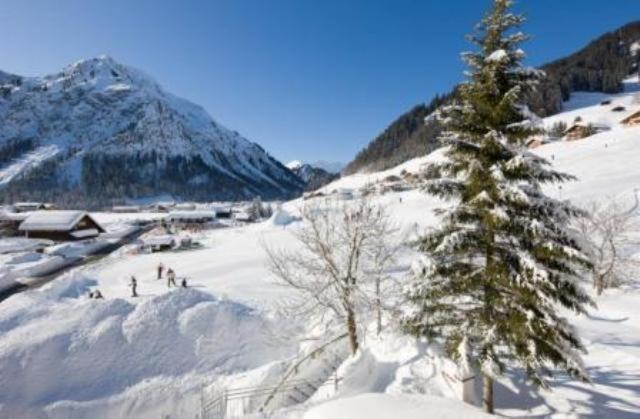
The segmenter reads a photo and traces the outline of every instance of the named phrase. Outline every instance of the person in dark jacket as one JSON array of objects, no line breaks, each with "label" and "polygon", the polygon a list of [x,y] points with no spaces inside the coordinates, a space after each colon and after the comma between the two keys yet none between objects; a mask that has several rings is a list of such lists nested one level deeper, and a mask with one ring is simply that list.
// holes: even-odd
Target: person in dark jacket
[{"label": "person in dark jacket", "polygon": [[183,288],[187,288],[187,281],[186,277],[183,277],[181,281],[181,285]]},{"label": "person in dark jacket", "polygon": [[130,286],[132,290],[132,297],[138,297],[137,290],[137,281],[135,277],[131,275],[131,279]]},{"label": "person in dark jacket", "polygon": [[164,268],[164,266],[162,262],[158,265],[157,270],[157,280],[161,279],[163,274]]}]

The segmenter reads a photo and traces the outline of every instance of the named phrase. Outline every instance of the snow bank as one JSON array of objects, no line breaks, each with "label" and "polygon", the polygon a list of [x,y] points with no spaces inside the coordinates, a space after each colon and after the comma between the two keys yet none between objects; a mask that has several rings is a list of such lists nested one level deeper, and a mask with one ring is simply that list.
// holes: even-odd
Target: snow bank
[{"label": "snow bank", "polygon": [[278,208],[267,221],[267,225],[272,226],[286,226],[290,224],[298,219],[282,208]]},{"label": "snow bank", "polygon": [[304,415],[302,419],[352,419],[357,418],[378,419],[419,419],[424,418],[435,419],[440,418],[444,419],[457,418],[489,418],[494,416],[485,414],[475,407],[453,400],[430,396],[419,396],[376,394],[371,393],[345,398],[337,399],[320,405],[310,410]]},{"label": "snow bank", "polygon": [[[194,289],[178,289],[136,304],[122,299],[91,300],[84,296],[97,282],[85,277],[71,277],[41,291],[22,294],[4,302],[0,318],[0,403],[16,411],[39,408],[47,411],[51,417],[88,417],[107,417],[118,411],[124,417],[156,417],[159,411],[175,412],[171,399],[154,397],[158,385],[186,400],[185,390],[197,390],[207,376],[257,367],[290,351],[287,346],[275,348],[269,344],[269,323],[253,310],[240,304],[217,299],[211,295]],[[134,402],[143,398],[156,404],[150,412],[148,404]],[[106,410],[100,415],[100,406]]]},{"label": "snow bank", "polygon": [[40,239],[35,239],[23,237],[8,237],[0,239],[0,254],[8,253],[23,252],[31,251],[44,248],[53,244],[52,240]]}]

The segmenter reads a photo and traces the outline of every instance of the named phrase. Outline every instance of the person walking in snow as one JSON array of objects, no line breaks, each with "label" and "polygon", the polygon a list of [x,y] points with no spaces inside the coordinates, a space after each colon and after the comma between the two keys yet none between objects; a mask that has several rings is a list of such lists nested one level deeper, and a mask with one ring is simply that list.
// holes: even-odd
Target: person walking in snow
[{"label": "person walking in snow", "polygon": [[162,262],[158,265],[157,270],[157,280],[160,280],[162,277],[164,269],[164,266]]},{"label": "person walking in snow", "polygon": [[104,299],[103,295],[101,294],[100,290],[96,289],[93,294],[93,298],[96,299]]},{"label": "person walking in snow", "polygon": [[135,277],[131,275],[131,279],[130,286],[132,290],[132,297],[138,297],[137,290],[137,281]]},{"label": "person walking in snow", "polygon": [[170,267],[167,271],[167,284],[169,289],[172,285],[175,287],[177,286],[175,280],[175,273]]},{"label": "person walking in snow", "polygon": [[187,281],[186,277],[183,277],[181,281],[181,285],[183,288],[187,288]]}]

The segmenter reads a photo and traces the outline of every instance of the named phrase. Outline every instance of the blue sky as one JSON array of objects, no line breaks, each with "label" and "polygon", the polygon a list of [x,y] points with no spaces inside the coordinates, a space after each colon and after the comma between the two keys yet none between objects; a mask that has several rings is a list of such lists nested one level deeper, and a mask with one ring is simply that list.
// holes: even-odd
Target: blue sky
[{"label": "blue sky", "polygon": [[[461,79],[460,52],[468,48],[464,36],[480,18],[490,0],[224,0],[0,0],[0,69],[24,75],[40,75],[53,72],[74,61],[107,53],[119,61],[142,69],[170,91],[204,106],[213,118],[258,143],[283,162],[294,159],[348,161],[395,118],[414,105],[446,90]],[[640,17],[640,0],[520,0],[515,10],[525,12],[530,20],[524,29],[535,37],[525,47],[531,64],[539,64],[572,52],[600,34]]]}]

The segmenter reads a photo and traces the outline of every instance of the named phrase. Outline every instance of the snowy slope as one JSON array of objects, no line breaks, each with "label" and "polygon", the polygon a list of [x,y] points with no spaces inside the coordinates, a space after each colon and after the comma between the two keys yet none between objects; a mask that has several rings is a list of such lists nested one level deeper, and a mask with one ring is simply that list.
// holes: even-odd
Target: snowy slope
[{"label": "snowy slope", "polygon": [[243,198],[259,195],[270,197],[289,197],[299,192],[302,186],[299,180],[260,147],[212,120],[201,107],[164,91],[156,82],[138,70],[118,63],[109,57],[101,56],[72,64],[56,74],[35,78],[14,76],[3,73],[0,83],[0,184],[17,183],[11,190],[14,195],[32,194],[37,197],[52,188],[82,196],[94,194],[101,198],[106,194],[118,198],[168,194],[184,199]]},{"label": "snowy slope", "polygon": [[[281,214],[287,215],[287,224],[271,220],[262,224],[203,232],[196,237],[205,247],[196,251],[138,255],[123,250],[96,265],[81,268],[44,287],[9,298],[0,307],[0,416],[12,417],[45,411],[52,417],[120,417],[155,418],[169,414],[173,417],[192,417],[197,413],[200,385],[222,381],[231,386],[259,385],[280,371],[276,365],[297,350],[282,329],[304,327],[303,319],[279,317],[278,310],[291,291],[277,285],[266,267],[266,255],[262,244],[293,249],[297,245],[292,234],[301,225],[295,218],[306,201],[299,199],[284,203]],[[513,371],[496,385],[496,406],[500,415],[515,417],[589,417],[628,418],[640,416],[640,288],[637,283],[618,291],[611,291],[596,299],[599,306],[588,315],[572,319],[590,351],[584,360],[595,384],[580,384],[561,375],[552,380],[553,392],[533,393]],[[356,417],[366,411],[373,417],[482,417],[482,413],[455,400],[457,394],[440,372],[447,367],[447,360],[439,359],[437,348],[391,333],[378,339],[367,335],[360,354],[339,367],[344,380],[335,400],[324,403],[320,400],[291,411],[289,418]],[[572,119],[574,111],[586,118],[610,118],[611,130],[580,141],[551,143],[534,150],[552,161],[558,169],[577,175],[579,180],[548,192],[583,204],[615,197],[630,200],[640,184],[640,127],[622,128],[591,93],[575,94],[572,99],[590,106],[566,112],[543,121],[550,126],[558,118]],[[398,233],[406,237],[439,222],[431,211],[443,204],[415,189],[372,196],[375,203],[385,206],[399,226]],[[419,171],[424,163],[441,158],[441,150],[384,172],[343,177],[322,189],[327,193],[339,189],[357,190],[393,175]],[[187,276],[192,289],[167,289],[165,281],[155,279],[155,269],[160,261],[174,269],[179,277]],[[400,280],[416,255],[406,248],[394,269]],[[131,299],[128,285],[131,274],[138,278],[140,297]],[[96,287],[102,291],[105,301],[88,300],[85,294]],[[634,109],[633,93],[611,97]],[[98,214],[99,221],[116,221],[121,215]]]}]

